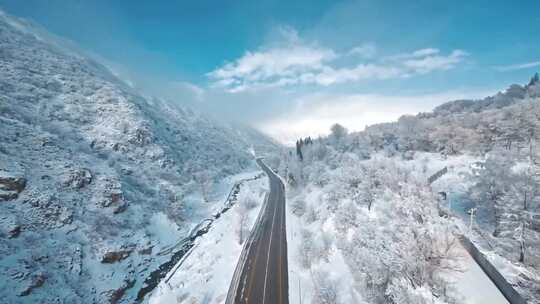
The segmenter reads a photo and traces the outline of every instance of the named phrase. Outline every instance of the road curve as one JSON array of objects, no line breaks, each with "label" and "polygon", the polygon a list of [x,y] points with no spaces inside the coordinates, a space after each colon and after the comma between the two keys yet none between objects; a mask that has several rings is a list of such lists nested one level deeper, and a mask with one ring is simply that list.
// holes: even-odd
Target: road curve
[{"label": "road curve", "polygon": [[261,159],[257,159],[258,164],[269,177],[270,192],[266,198],[249,237],[246,241],[232,279],[227,296],[226,304],[288,304],[288,275],[287,252],[285,202],[285,194],[283,182],[270,168],[265,165]]}]

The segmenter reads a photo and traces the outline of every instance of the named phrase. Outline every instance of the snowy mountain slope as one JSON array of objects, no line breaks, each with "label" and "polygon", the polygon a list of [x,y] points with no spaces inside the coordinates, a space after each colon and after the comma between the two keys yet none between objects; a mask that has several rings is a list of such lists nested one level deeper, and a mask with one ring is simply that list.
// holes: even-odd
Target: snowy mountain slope
[{"label": "snowy mountain slope", "polygon": [[481,153],[487,152],[497,148],[522,148],[529,145],[535,137],[538,137],[540,126],[540,81],[536,74],[526,86],[512,85],[506,90],[493,96],[478,100],[453,101],[435,108],[433,112],[402,116],[398,121],[373,125],[366,128],[365,132],[358,132],[351,135],[357,139],[351,141],[356,143],[369,142],[368,145],[377,150],[383,149],[391,153],[411,151],[442,152],[448,154],[455,154],[465,150]]},{"label": "snowy mountain slope", "polygon": [[124,84],[98,63],[49,42],[25,23],[0,13],[0,239],[0,296],[5,303],[130,303],[148,273],[154,270],[167,256],[157,256],[158,251],[186,234],[193,224],[210,213],[221,198],[214,190],[221,178],[246,170],[254,165],[250,151],[252,146],[273,150],[279,147],[255,131],[216,122],[173,103],[143,97]]},{"label": "snowy mountain slope", "polygon": [[502,92],[497,93],[496,95],[487,97],[479,100],[460,100],[448,102],[436,107],[433,111],[436,114],[462,113],[465,112],[478,112],[489,109],[498,109],[509,106],[529,98],[535,98],[540,97],[540,82],[538,74],[537,72],[527,85],[522,86],[517,84],[513,84],[509,88]]}]

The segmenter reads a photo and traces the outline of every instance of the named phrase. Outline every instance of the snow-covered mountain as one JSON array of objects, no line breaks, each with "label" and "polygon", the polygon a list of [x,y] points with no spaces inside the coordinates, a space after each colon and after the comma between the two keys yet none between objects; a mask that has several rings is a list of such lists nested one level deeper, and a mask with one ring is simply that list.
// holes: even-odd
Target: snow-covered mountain
[{"label": "snow-covered mountain", "polygon": [[488,152],[498,147],[515,148],[529,146],[533,137],[537,137],[540,126],[540,81],[536,73],[527,85],[513,84],[507,89],[494,95],[478,100],[461,100],[449,102],[435,108],[433,112],[402,116],[398,121],[373,125],[366,128],[365,132],[358,132],[353,134],[356,143],[366,143],[364,147],[370,146],[377,150],[383,149],[391,153],[415,151],[443,152],[447,154],[455,154],[461,151]]},{"label": "snow-covered mountain", "polygon": [[487,97],[479,100],[470,100],[470,99],[451,101],[443,104],[435,108],[433,112],[440,115],[453,113],[476,112],[492,109],[498,109],[509,106],[530,98],[536,98],[540,97],[540,80],[537,72],[526,85],[513,84],[509,88],[502,92],[497,93],[496,95]]},{"label": "snow-covered mountain", "polygon": [[272,150],[279,148],[274,142],[251,129],[217,122],[174,103],[154,98],[145,98],[119,80],[100,64],[50,41],[23,21],[0,12],[0,279],[0,297],[3,303],[131,303],[145,278],[167,257],[156,255],[165,240],[186,234],[195,221],[210,214],[217,200],[212,196],[214,187],[222,178],[244,171],[254,165],[251,149]]}]

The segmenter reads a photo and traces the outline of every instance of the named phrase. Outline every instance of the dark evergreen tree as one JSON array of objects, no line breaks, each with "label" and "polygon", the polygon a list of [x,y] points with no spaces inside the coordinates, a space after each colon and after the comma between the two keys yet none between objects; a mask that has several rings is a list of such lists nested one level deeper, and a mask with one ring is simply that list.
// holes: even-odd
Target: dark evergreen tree
[{"label": "dark evergreen tree", "polygon": [[540,82],[540,78],[538,72],[531,78],[531,79],[528,85],[528,86],[532,86]]},{"label": "dark evergreen tree", "polygon": [[296,152],[299,159],[300,160],[302,161],[303,159],[302,148],[303,144],[303,140],[301,139],[296,142]]}]

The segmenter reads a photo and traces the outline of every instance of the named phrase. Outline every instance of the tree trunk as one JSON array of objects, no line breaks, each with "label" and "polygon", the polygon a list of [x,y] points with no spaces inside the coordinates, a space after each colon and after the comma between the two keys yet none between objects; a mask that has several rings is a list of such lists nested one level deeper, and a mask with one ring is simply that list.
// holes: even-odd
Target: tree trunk
[{"label": "tree trunk", "polygon": [[520,242],[520,252],[519,261],[520,263],[524,263],[525,253],[525,249],[524,232],[525,226],[524,222],[521,223]]},{"label": "tree trunk", "polygon": [[496,206],[494,209],[495,224],[495,228],[493,232],[493,236],[496,237],[498,237],[500,234],[500,223],[501,217],[500,212]]}]

